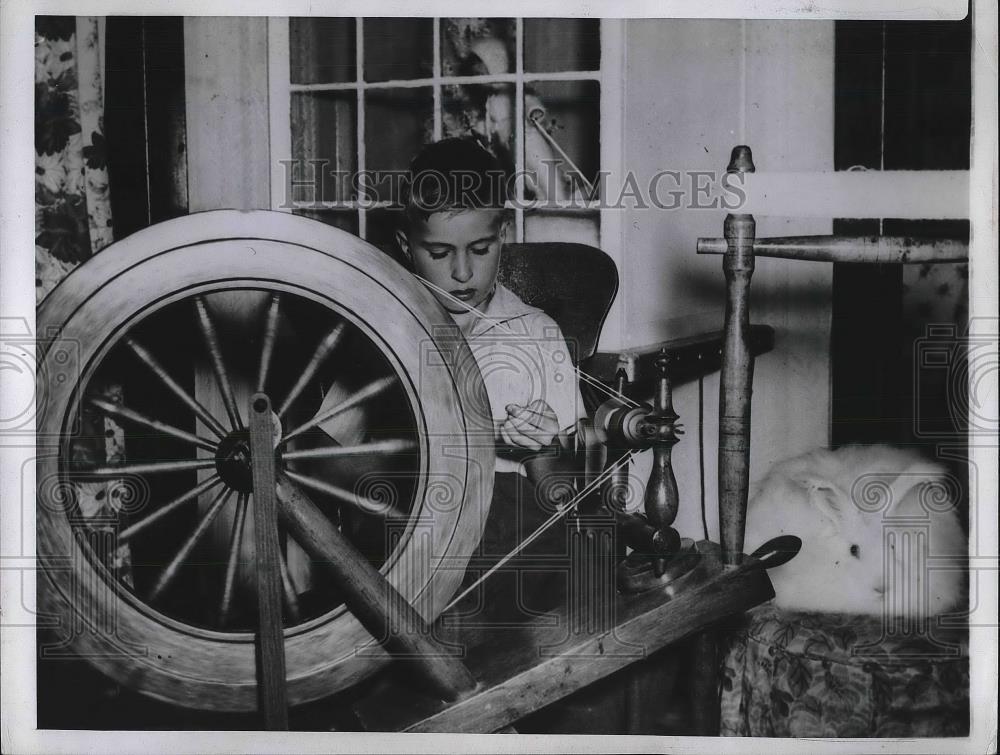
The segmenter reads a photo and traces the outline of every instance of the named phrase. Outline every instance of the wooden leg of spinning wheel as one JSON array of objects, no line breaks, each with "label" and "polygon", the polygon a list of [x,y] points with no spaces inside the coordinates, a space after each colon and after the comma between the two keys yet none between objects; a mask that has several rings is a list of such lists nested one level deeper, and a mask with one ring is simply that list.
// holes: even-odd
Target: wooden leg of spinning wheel
[{"label": "wooden leg of spinning wheel", "polygon": [[254,490],[253,501],[259,622],[258,639],[258,667],[261,710],[264,715],[266,728],[270,730],[288,730],[288,721],[282,607],[282,584],[275,498],[274,428],[270,402],[264,394],[256,394],[250,401],[250,429],[252,469]]},{"label": "wooden leg of spinning wheel", "polygon": [[714,633],[710,630],[699,632],[693,639],[691,693],[694,734],[700,736],[718,736],[719,727],[718,718],[720,704],[718,690],[718,670],[716,660],[716,645]]},{"label": "wooden leg of spinning wheel", "polygon": [[344,592],[346,604],[362,624],[397,660],[411,665],[443,700],[450,701],[475,688],[476,682],[464,664],[436,642],[423,618],[407,601],[354,547],[293,481],[283,474],[278,474],[276,487],[279,514],[288,531],[314,560],[328,569]]},{"label": "wooden leg of spinning wheel", "polygon": [[[720,539],[723,550],[723,562],[729,569],[742,561],[748,494],[750,453],[750,423],[754,360],[749,341],[750,326],[749,303],[751,277],[754,271],[754,244],[756,228],[754,217],[748,214],[728,214],[724,222],[724,233],[727,243],[723,266],[726,282],[725,332],[720,377],[719,443],[718,468]],[[728,173],[754,172],[754,167],[749,147],[734,147]]]}]

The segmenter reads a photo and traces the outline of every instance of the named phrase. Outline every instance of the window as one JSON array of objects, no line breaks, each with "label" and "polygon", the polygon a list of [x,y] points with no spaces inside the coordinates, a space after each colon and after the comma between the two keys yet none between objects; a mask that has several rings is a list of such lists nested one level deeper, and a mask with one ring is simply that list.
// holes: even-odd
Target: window
[{"label": "window", "polygon": [[[344,229],[389,250],[399,210],[392,207],[398,185],[390,174],[403,175],[412,156],[424,143],[451,136],[477,134],[490,143],[516,177],[526,166],[526,144],[554,141],[599,194],[598,170],[615,176],[620,162],[613,136],[620,134],[621,107],[608,106],[620,95],[621,22],[595,19],[433,18],[308,18],[272,19],[269,24],[269,60],[272,157],[272,207],[310,216]],[[616,220],[600,210],[598,194],[566,208],[531,207],[532,187],[516,178],[515,241],[571,240],[605,247]],[[540,102],[545,112],[537,126],[523,118]],[[371,191],[359,194],[358,175]]]}]

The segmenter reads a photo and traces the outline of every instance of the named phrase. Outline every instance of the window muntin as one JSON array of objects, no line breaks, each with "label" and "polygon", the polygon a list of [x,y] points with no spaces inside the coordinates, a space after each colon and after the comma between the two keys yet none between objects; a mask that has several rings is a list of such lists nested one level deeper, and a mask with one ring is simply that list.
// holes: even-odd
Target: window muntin
[{"label": "window muntin", "polygon": [[[288,18],[287,35],[293,202],[323,201],[293,210],[351,231],[391,251],[393,183],[367,181],[379,202],[359,201],[355,175],[371,176],[364,171],[405,171],[413,154],[425,143],[449,136],[477,133],[485,138],[494,133],[493,146],[516,175],[525,168],[525,143],[539,140],[523,117],[539,98],[547,111],[541,123],[592,183],[601,167],[601,21],[594,19],[434,18]],[[516,180],[515,241],[571,240],[598,245],[601,216],[593,200],[586,206],[561,210],[525,208],[531,188]],[[486,124],[499,113],[514,123],[504,144]]]}]

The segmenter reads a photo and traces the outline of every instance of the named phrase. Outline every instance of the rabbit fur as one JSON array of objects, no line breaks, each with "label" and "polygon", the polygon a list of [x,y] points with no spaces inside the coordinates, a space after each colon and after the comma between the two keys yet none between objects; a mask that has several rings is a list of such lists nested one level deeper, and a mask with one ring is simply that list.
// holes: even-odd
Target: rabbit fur
[{"label": "rabbit fur", "polygon": [[966,538],[957,511],[958,491],[943,467],[909,450],[886,446],[846,446],[835,450],[819,449],[776,464],[761,482],[748,508],[744,550],[749,553],[777,534],[797,535],[802,541],[801,552],[787,563],[769,570],[777,606],[789,610],[834,612],[876,615],[928,616],[949,611],[965,601]]}]

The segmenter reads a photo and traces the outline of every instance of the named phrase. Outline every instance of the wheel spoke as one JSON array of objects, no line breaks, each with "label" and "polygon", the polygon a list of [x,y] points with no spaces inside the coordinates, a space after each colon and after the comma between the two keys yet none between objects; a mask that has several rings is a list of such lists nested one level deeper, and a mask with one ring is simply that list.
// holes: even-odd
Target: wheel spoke
[{"label": "wheel spoke", "polygon": [[232,602],[233,592],[239,561],[239,555],[241,550],[248,507],[248,494],[240,493],[238,497],[237,510],[232,532],[229,549],[223,594],[220,609],[220,616],[219,620],[220,626],[225,626],[228,622]]},{"label": "wheel spoke", "polygon": [[224,426],[201,404],[173,379],[149,351],[131,337],[124,338],[126,344],[136,355],[160,380],[166,387],[197,415],[208,428],[221,439],[227,435]]},{"label": "wheel spoke", "polygon": [[175,461],[115,466],[110,466],[73,470],[73,474],[85,474],[89,476],[112,478],[125,475],[137,475],[156,474],[197,470],[215,467],[215,459],[185,459]]},{"label": "wheel spoke", "polygon": [[278,552],[285,606],[288,612],[291,623],[298,623],[300,615],[300,610],[294,586],[291,580],[291,577],[285,556],[279,547]]},{"label": "wheel spoke", "polygon": [[181,429],[160,421],[152,419],[125,407],[117,405],[104,399],[92,398],[88,402],[94,407],[106,415],[138,425],[186,442],[207,450],[214,452],[217,446],[215,442],[198,436]]},{"label": "wheel spoke", "polygon": [[149,602],[155,601],[170,584],[177,574],[181,566],[228,501],[233,491],[227,487],[220,491],[208,510],[192,533],[182,545],[174,557],[164,570],[149,596]]},{"label": "wheel spoke", "polygon": [[281,297],[279,293],[273,293],[271,298],[266,320],[257,382],[256,392],[261,393],[265,391],[266,382],[270,367],[277,331]]},{"label": "wheel spoke", "polygon": [[282,454],[283,460],[292,460],[322,458],[331,458],[364,454],[393,454],[409,452],[417,450],[417,444],[411,441],[403,439],[391,439],[348,446],[330,446],[312,449],[291,451],[287,451]]},{"label": "wheel spoke", "polygon": [[356,507],[365,513],[382,517],[405,518],[406,514],[390,504],[380,502],[316,478],[308,476],[287,469],[283,471],[286,476],[304,487],[330,495]]},{"label": "wheel spoke", "polygon": [[243,429],[243,423],[234,396],[232,387],[228,377],[216,331],[203,296],[198,296],[195,301],[199,321],[213,367],[220,392],[231,424],[234,429]]},{"label": "wheel spoke", "polygon": [[344,323],[338,323],[330,331],[317,348],[314,354],[285,400],[277,411],[278,418],[282,418],[316,374],[322,364],[342,338],[346,327]]},{"label": "wheel spoke", "polygon": [[282,439],[282,443],[300,435],[338,415],[375,396],[384,391],[396,382],[395,377],[387,376],[373,381],[344,401],[328,410],[315,416],[307,422],[286,434]]},{"label": "wheel spoke", "polygon": [[119,543],[123,543],[138,533],[143,531],[156,522],[160,520],[184,504],[190,502],[216,485],[222,482],[218,475],[214,474],[194,488],[166,504],[153,513],[123,530],[118,535]]}]

